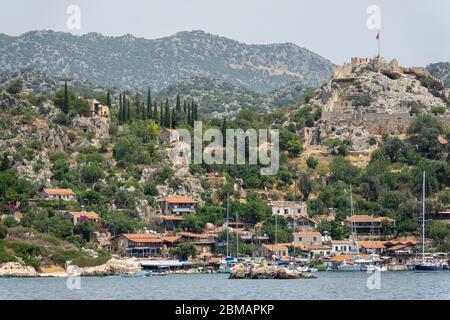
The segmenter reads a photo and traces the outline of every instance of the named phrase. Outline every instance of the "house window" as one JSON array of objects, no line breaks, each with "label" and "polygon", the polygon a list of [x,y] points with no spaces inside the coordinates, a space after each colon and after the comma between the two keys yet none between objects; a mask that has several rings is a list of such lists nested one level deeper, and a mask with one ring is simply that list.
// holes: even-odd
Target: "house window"
[{"label": "house window", "polygon": [[313,237],[313,241],[317,241],[317,238],[315,237]]},{"label": "house window", "polygon": [[289,213],[289,209],[287,208],[285,208],[284,211],[285,214],[288,214]]},{"label": "house window", "polygon": [[179,152],[179,157],[183,157],[183,152],[181,152],[183,151]]}]

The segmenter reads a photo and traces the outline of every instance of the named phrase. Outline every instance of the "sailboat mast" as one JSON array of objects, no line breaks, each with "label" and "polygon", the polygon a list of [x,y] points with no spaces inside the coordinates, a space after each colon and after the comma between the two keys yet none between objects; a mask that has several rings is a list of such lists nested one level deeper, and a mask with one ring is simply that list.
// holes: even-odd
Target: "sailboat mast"
[{"label": "sailboat mast", "polygon": [[[239,252],[239,244],[238,233],[237,231],[235,232],[236,238],[236,258],[238,258]],[[237,227],[238,219],[238,213],[236,210],[236,225]]]},{"label": "sailboat mast", "polygon": [[228,258],[229,254],[229,245],[228,247],[229,239],[229,223],[228,225],[229,219],[229,193],[227,196],[227,210],[226,227],[226,255]]},{"label": "sailboat mast", "polygon": [[424,262],[425,254],[425,170],[423,173],[422,198],[422,241],[422,262]]}]

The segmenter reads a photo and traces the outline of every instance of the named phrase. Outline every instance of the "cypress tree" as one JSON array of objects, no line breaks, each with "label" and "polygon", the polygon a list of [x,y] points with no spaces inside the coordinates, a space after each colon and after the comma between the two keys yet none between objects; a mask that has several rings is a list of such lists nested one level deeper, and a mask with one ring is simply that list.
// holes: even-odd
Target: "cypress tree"
[{"label": "cypress tree", "polygon": [[187,105],[187,123],[190,127],[191,123],[191,106],[189,102]]},{"label": "cypress tree", "polygon": [[123,123],[127,123],[128,122],[127,115],[128,117],[127,103],[126,96],[124,92],[122,99],[123,115]]},{"label": "cypress tree", "polygon": [[157,107],[157,103],[156,101],[154,102],[153,111],[152,118],[155,120],[157,120],[157,114],[158,116]]},{"label": "cypress tree", "polygon": [[111,108],[111,98],[109,90],[107,93],[106,103],[109,108]]},{"label": "cypress tree", "polygon": [[221,131],[223,138],[223,145],[225,148],[226,144],[226,134],[227,124],[227,120],[225,116],[223,119],[221,130]]},{"label": "cypress tree", "polygon": [[198,107],[195,103],[193,109],[193,120],[196,121],[198,120]]},{"label": "cypress tree", "polygon": [[160,110],[160,126],[163,127],[164,127],[164,119],[163,104],[162,100],[161,99]]},{"label": "cypress tree", "polygon": [[120,94],[119,97],[119,112],[118,117],[120,126],[122,123],[123,125],[123,111],[122,98],[122,94]]},{"label": "cypress tree", "polygon": [[127,117],[127,121],[128,123],[131,119],[131,105],[130,101],[127,101],[127,114],[126,119]]},{"label": "cypress tree", "polygon": [[146,110],[147,110],[144,104],[144,102],[142,102],[142,120],[146,120],[147,118],[147,114]]},{"label": "cypress tree", "polygon": [[172,123],[171,127],[174,129],[176,129],[177,124],[176,113],[175,109],[172,109],[172,115],[171,119]]},{"label": "cypress tree", "polygon": [[181,105],[180,98],[179,94],[177,94],[176,103],[176,112],[179,113],[181,112]]},{"label": "cypress tree", "polygon": [[184,102],[183,108],[185,115],[187,112],[187,104],[185,99]]},{"label": "cypress tree", "polygon": [[62,108],[62,111],[66,114],[68,114],[69,110],[69,101],[68,90],[67,81],[65,81],[64,90],[64,100]]},{"label": "cypress tree", "polygon": [[170,127],[171,123],[171,119],[170,121],[171,116],[170,109],[169,105],[168,98],[166,98],[164,114],[164,123],[165,127]]},{"label": "cypress tree", "polygon": [[146,119],[148,118],[152,118],[152,106],[151,93],[150,88],[148,88],[147,99],[147,104]]}]

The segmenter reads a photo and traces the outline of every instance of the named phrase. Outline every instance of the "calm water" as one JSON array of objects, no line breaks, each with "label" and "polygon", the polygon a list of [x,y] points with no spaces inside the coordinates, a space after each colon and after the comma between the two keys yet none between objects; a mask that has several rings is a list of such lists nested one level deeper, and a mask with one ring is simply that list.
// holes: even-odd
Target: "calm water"
[{"label": "calm water", "polygon": [[381,272],[380,289],[368,290],[367,285],[367,279],[370,275],[363,272],[337,273],[325,272],[317,274],[319,279],[281,280],[229,280],[225,274],[205,274],[157,276],[140,278],[106,277],[97,277],[81,278],[80,290],[69,290],[66,285],[67,278],[0,278],[0,300],[9,299],[404,299],[450,299],[450,272],[423,273],[407,272]]}]

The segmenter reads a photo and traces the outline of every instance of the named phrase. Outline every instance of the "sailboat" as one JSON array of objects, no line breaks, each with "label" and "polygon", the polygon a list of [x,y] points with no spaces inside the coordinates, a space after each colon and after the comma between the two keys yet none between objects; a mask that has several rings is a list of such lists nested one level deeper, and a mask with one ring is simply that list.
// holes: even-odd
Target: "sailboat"
[{"label": "sailboat", "polygon": [[229,255],[229,196],[228,194],[227,201],[227,208],[226,229],[226,258],[220,262],[222,263],[221,264],[219,268],[218,273],[231,273],[231,269],[236,263],[235,259]]},{"label": "sailboat", "polygon": [[433,271],[448,270],[448,265],[442,262],[435,258],[435,256],[425,253],[425,178],[426,180],[425,174],[425,170],[423,173],[422,197],[422,258],[420,262],[413,265],[413,269],[417,271]]},{"label": "sailboat", "polygon": [[[357,247],[358,253],[358,255],[351,260],[349,261],[344,260],[341,264],[337,266],[337,270],[340,271],[362,271],[362,267],[361,266],[357,261],[359,258],[359,247]],[[352,186],[350,183],[350,207],[351,205],[350,214],[352,218],[354,216],[354,212],[352,196]],[[356,242],[356,226],[355,228],[354,223],[352,220],[352,232],[354,241]]]}]

